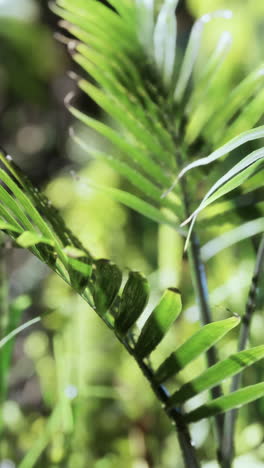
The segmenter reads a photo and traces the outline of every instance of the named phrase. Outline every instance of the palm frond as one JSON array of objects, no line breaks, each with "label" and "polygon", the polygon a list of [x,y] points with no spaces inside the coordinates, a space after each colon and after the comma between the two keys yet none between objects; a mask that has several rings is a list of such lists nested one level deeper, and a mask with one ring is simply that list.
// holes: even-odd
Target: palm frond
[{"label": "palm frond", "polygon": [[[148,304],[150,287],[148,281],[140,272],[130,271],[124,287],[121,288],[123,275],[118,267],[108,259],[95,259],[69,230],[56,210],[41,192],[33,186],[9,157],[1,153],[0,157],[4,167],[0,173],[2,183],[0,195],[3,209],[0,213],[0,228],[10,236],[19,245],[27,248],[42,261],[46,263],[69,284],[77,293],[81,295],[114,333],[119,340],[142,367],[146,365],[143,360],[149,357],[159,344],[182,311],[182,301],[180,291],[174,288],[168,289],[152,312],[139,334],[136,324]],[[185,368],[189,363],[204,353],[231,330],[239,324],[239,317],[233,317],[203,327],[185,342],[164,361],[153,375],[153,385],[159,386],[163,382]],[[168,409],[176,404],[180,405],[186,400],[215,385],[225,378],[236,374],[264,357],[264,347],[260,346],[236,354],[216,364],[192,381],[185,384],[168,399],[167,405]]]},{"label": "palm frond", "polygon": [[[78,39],[73,48],[71,40],[69,45],[73,59],[88,73],[88,80],[78,79],[79,87],[95,101],[115,121],[115,128],[91,118],[78,110],[69,102],[67,107],[75,117],[108,139],[112,146],[111,152],[104,154],[93,152],[92,157],[102,158],[121,175],[129,180],[140,193],[141,200],[150,204],[157,211],[166,208],[175,219],[175,228],[179,230],[179,225],[185,216],[183,196],[179,185],[171,182],[178,172],[178,177],[184,176],[190,169],[211,163],[251,141],[263,138],[263,127],[249,128],[259,120],[262,112],[257,96],[261,96],[263,81],[263,65],[259,66],[232,91],[227,104],[207,114],[203,126],[195,124],[197,118],[201,123],[199,107],[206,103],[208,88],[216,75],[231,45],[231,38],[228,32],[222,34],[207,64],[194,79],[193,74],[195,65],[198,60],[204,28],[208,22],[232,20],[232,13],[228,10],[220,10],[201,17],[193,26],[181,66],[176,70],[177,40],[177,22],[174,14],[178,1],[165,1],[157,14],[152,1],[146,1],[112,3],[114,11],[92,0],[90,10],[85,2],[78,0],[74,5],[68,0],[58,0],[53,10],[65,20],[61,25]],[[204,140],[204,151],[211,147],[212,153],[189,163],[188,145],[202,136]],[[148,210],[144,210],[141,203],[129,203],[126,196],[118,196],[119,201],[148,216]],[[151,215],[151,219],[161,223],[166,222],[163,216]],[[100,14],[105,21],[104,29],[96,20]],[[241,177],[232,188],[241,186],[246,179]],[[224,145],[217,149],[216,145],[221,139],[227,141]],[[226,132],[227,126],[234,115],[238,115]],[[218,178],[222,182],[226,175],[220,171]],[[106,30],[111,31],[106,42]],[[233,137],[228,142],[225,134]],[[241,129],[243,133],[235,133],[236,129]],[[196,134],[191,132],[194,124]],[[255,173],[249,171],[248,177]],[[186,166],[181,169],[182,161]]]}]

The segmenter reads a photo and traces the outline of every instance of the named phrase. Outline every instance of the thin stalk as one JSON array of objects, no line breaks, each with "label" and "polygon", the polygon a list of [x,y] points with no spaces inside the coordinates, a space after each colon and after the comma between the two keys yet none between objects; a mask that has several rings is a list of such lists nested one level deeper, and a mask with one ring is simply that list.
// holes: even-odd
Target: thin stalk
[{"label": "thin stalk", "polygon": [[[177,435],[183,458],[185,466],[185,468],[200,468],[201,466],[197,458],[196,451],[193,443],[191,437],[188,426],[185,422],[183,418],[183,414],[181,410],[177,408],[167,409],[167,403],[170,397],[170,395],[167,389],[164,385],[159,384],[155,381],[155,377],[153,372],[144,362],[140,360],[133,354],[131,347],[129,352],[133,355],[137,362],[142,372],[151,385],[153,391],[158,399],[161,403],[162,407],[172,422],[176,429]],[[174,466],[178,466],[178,462],[177,464]]]},{"label": "thin stalk", "polygon": [[[208,298],[208,291],[206,274],[203,262],[201,261],[199,240],[195,232],[193,232],[191,237],[189,246],[187,251],[191,272],[193,285],[196,299],[200,313],[201,320],[204,325],[211,323],[212,321]],[[218,443],[218,447],[220,447],[223,433],[224,415],[220,414],[215,417],[215,424]],[[206,354],[208,366],[209,367],[217,363],[218,361],[217,353],[215,347],[213,347],[208,350]],[[222,394],[222,390],[220,384],[210,390],[212,399],[219,398]]]},{"label": "thin stalk", "polygon": [[0,240],[1,244],[0,245],[0,338],[3,338],[6,330],[7,329],[8,319],[8,289],[6,277],[6,263],[5,248],[3,244],[3,240],[1,238]]},{"label": "thin stalk", "polygon": [[[133,348],[126,339],[122,338],[115,330],[112,324],[107,320],[103,316],[99,315],[101,319],[103,319],[108,328],[114,332],[119,342],[124,346],[127,351],[135,360],[144,376],[148,381],[155,395],[160,402],[163,409],[175,427],[184,462],[185,468],[202,468],[197,457],[195,448],[191,438],[188,426],[185,422],[183,416],[183,412],[178,408],[168,408],[167,404],[171,395],[165,386],[156,382],[154,373],[150,367],[143,361],[136,356]],[[84,299],[89,303],[88,298],[84,295]],[[177,468],[178,463],[175,467]]]},{"label": "thin stalk", "polygon": [[[5,249],[3,239],[2,237],[0,240],[1,243],[0,248],[0,340],[4,338],[7,329],[8,323],[8,290],[6,270],[6,264]],[[7,377],[6,373],[7,371],[3,354],[1,358],[0,373],[0,434],[3,429],[3,424],[2,411],[4,400],[6,395],[7,387]]]},{"label": "thin stalk", "polygon": [[[244,317],[243,315],[238,344],[238,351],[242,351],[246,348],[249,336],[251,321],[256,308],[259,282],[264,265],[264,236],[263,234],[258,250],[254,270],[250,287]],[[234,410],[226,413],[225,428],[222,440],[222,460],[221,464],[222,468],[231,468],[234,454],[234,438],[235,428],[238,410]],[[230,392],[233,392],[239,389],[241,382],[241,374],[238,374],[233,378],[231,383]]]},{"label": "thin stalk", "polygon": [[[209,297],[205,267],[201,259],[200,245],[198,237],[194,229],[190,238],[189,246],[187,252],[191,273],[193,286],[202,324],[205,325],[210,323],[213,321],[209,304]],[[220,452],[224,423],[224,415],[220,414],[215,417],[215,426],[218,445],[218,459],[221,458]],[[181,178],[180,183],[186,219],[190,215],[187,183],[185,178]],[[208,350],[206,354],[208,366],[209,367],[217,363],[218,359],[217,353],[215,347],[213,347]],[[212,399],[219,398],[222,394],[222,390],[221,385],[218,385],[210,390]],[[182,165],[182,155],[178,153],[176,157],[180,168]]]}]

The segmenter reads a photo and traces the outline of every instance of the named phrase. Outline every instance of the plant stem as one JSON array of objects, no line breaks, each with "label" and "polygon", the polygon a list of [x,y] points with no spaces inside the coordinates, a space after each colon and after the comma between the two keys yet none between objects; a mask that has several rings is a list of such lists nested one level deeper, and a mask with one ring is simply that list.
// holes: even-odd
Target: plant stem
[{"label": "plant stem", "polygon": [[[199,238],[193,229],[190,239],[188,250],[187,250],[193,285],[202,323],[204,325],[211,323],[212,319],[209,303],[209,297],[206,274],[204,265],[201,259]],[[224,424],[224,415],[220,414],[215,417],[215,425],[218,444],[218,458],[221,459],[220,450]],[[180,181],[186,219],[190,214],[188,192],[186,178],[182,178]],[[207,361],[209,367],[217,363],[218,359],[215,347],[211,347],[206,353]],[[210,391],[212,399],[219,398],[222,394],[222,390],[220,385],[217,385]],[[182,165],[182,154],[177,154],[177,160],[179,165]]]},{"label": "plant stem", "polygon": [[3,338],[6,330],[7,329],[8,313],[8,291],[6,277],[6,267],[5,250],[2,239],[0,239],[0,338]]},{"label": "plant stem", "polygon": [[[198,238],[195,232],[193,232],[190,239],[190,244],[188,248],[188,257],[189,259],[193,285],[202,323],[205,325],[211,323],[212,321],[211,313],[208,300],[208,291],[206,275],[204,266],[200,256],[200,246]],[[221,414],[215,417],[216,427],[216,433],[218,441],[218,446],[220,447],[222,438],[224,419],[224,415]],[[213,346],[207,352],[207,361],[209,367],[218,362],[216,350]],[[212,399],[219,398],[222,394],[222,390],[220,384],[211,390]]]},{"label": "plant stem", "polygon": [[[176,428],[178,439],[182,454],[185,466],[185,468],[202,468],[197,457],[195,448],[187,425],[184,420],[182,411],[178,408],[168,408],[167,404],[171,395],[165,386],[156,382],[154,373],[150,367],[145,362],[138,358],[134,352],[134,349],[127,340],[118,334],[110,322],[104,317],[98,314],[101,319],[105,322],[106,326],[114,332],[119,342],[124,346],[127,351],[135,360],[144,376],[148,381],[155,395],[160,402],[163,409]],[[91,306],[89,302],[89,298],[83,295],[83,297],[88,303]]]},{"label": "plant stem", "polygon": [[[254,270],[250,287],[244,317],[243,315],[238,344],[238,351],[241,351],[246,348],[249,335],[250,327],[253,315],[256,309],[256,304],[258,292],[258,287],[260,278],[264,264],[264,236],[263,234],[258,250]],[[223,433],[221,455],[222,453],[222,460],[221,464],[222,468],[231,468],[234,454],[234,439],[235,427],[238,411],[239,410],[232,410],[226,414],[225,429]],[[231,393],[239,389],[241,382],[241,374],[237,374],[232,380],[230,391]]]},{"label": "plant stem", "polygon": [[182,453],[183,458],[185,466],[185,468],[200,468],[200,464],[197,458],[195,448],[192,442],[190,434],[189,429],[183,418],[183,414],[181,410],[177,408],[167,409],[167,403],[170,397],[169,393],[165,386],[157,383],[153,372],[145,363],[137,358],[134,354],[132,349],[130,347],[130,352],[133,356],[137,362],[142,372],[151,385],[153,391],[157,397],[166,413],[176,428],[178,439]]},{"label": "plant stem", "polygon": [[[5,249],[3,239],[1,235],[0,244],[0,340],[4,338],[7,329],[8,319],[8,288],[6,278],[6,266]],[[5,362],[1,363],[4,358],[3,354],[1,358],[0,373],[0,434],[3,429],[3,424],[2,411],[4,400],[6,395],[7,387],[7,378],[6,371]]]}]

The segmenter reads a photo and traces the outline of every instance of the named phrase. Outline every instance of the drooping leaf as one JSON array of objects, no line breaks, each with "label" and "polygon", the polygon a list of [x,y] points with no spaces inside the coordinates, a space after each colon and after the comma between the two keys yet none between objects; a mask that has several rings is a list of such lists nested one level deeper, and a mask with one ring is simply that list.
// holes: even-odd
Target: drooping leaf
[{"label": "drooping leaf", "polygon": [[40,321],[42,319],[39,317],[35,317],[37,318],[34,318],[22,325],[18,327],[12,331],[10,333],[0,340],[0,353],[2,352],[2,348],[11,340],[18,334],[25,329],[36,323]]},{"label": "drooping leaf", "polygon": [[201,250],[201,256],[203,261],[207,261],[216,255],[223,250],[237,243],[256,235],[264,232],[264,218],[262,217],[242,224],[232,230],[228,231],[217,237],[216,237],[203,246]]},{"label": "drooping leaf", "polygon": [[188,339],[160,365],[155,374],[156,380],[160,383],[171,377],[180,371],[195,359],[212,347],[232,329],[238,325],[240,321],[239,317],[230,317],[232,318],[211,323],[204,326]]},{"label": "drooping leaf", "polygon": [[189,240],[195,221],[199,213],[205,208],[216,200],[243,184],[248,178],[252,176],[263,162],[264,158],[264,149],[262,148],[255,151],[249,155],[244,158],[232,168],[214,184],[204,197],[202,201],[199,206],[192,214],[182,225],[183,226],[191,220],[191,223],[186,243],[187,244]]},{"label": "drooping leaf", "polygon": [[250,141],[253,141],[264,137],[264,126],[258,127],[240,134],[224,145],[216,150],[208,156],[197,160],[191,163],[181,170],[178,176],[179,179],[186,173],[190,170],[197,167],[209,164],[227,154],[244,144]]},{"label": "drooping leaf", "polygon": [[169,288],[164,294],[160,302],[152,312],[150,316],[145,323],[135,347],[135,353],[139,358],[144,358],[153,351],[163,338],[173,323],[181,312],[182,306],[180,291],[174,288]]},{"label": "drooping leaf", "polygon": [[117,266],[112,262],[106,259],[100,259],[95,262],[96,269],[95,272],[95,276],[93,296],[95,304],[96,309],[99,314],[105,314],[109,310],[115,299],[119,291],[121,284],[122,280],[122,276],[121,272]]},{"label": "drooping leaf", "polygon": [[127,282],[122,293],[119,308],[118,314],[115,321],[115,325],[116,329],[121,335],[125,335],[129,330],[133,326],[140,316],[144,309],[147,304],[149,296],[149,284],[145,277],[141,273],[137,272],[130,272]]}]

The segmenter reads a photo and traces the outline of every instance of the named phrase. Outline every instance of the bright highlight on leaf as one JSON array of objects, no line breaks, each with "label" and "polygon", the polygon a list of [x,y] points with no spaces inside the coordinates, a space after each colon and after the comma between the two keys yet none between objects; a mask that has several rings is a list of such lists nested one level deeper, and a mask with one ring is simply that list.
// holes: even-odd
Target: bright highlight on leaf
[{"label": "bright highlight on leaf", "polygon": [[209,205],[219,198],[233,190],[238,187],[255,173],[264,160],[264,148],[255,151],[243,159],[238,163],[216,182],[207,193],[204,197],[198,208],[194,211],[190,217],[182,223],[182,226],[186,225],[187,223],[191,221],[188,236],[186,242],[186,247],[189,241],[192,230],[197,217],[200,212]]},{"label": "bright highlight on leaf", "polygon": [[182,305],[180,292],[174,288],[169,288],[164,294],[160,302],[153,311],[143,327],[135,348],[135,354],[142,359],[152,352],[160,342],[179,315],[181,313]]},{"label": "bright highlight on leaf", "polygon": [[220,10],[210,14],[206,14],[196,21],[192,29],[181,68],[180,73],[176,87],[174,97],[177,102],[181,100],[183,96],[187,86],[189,80],[193,70],[194,64],[197,58],[204,28],[207,23],[216,18],[221,18],[228,19],[232,18],[232,12],[229,10]]},{"label": "bright highlight on leaf", "polygon": [[0,340],[0,354],[2,351],[2,347],[3,349],[5,345],[17,335],[21,332],[30,327],[34,324],[40,321],[41,319],[40,317],[36,317],[27,322],[13,330],[6,336]]},{"label": "bright highlight on leaf", "polygon": [[33,232],[28,231],[24,231],[16,240],[17,244],[21,246],[22,247],[26,248],[42,243],[52,246],[55,245],[53,241],[38,234]]},{"label": "bright highlight on leaf", "polygon": [[177,24],[175,16],[175,10],[179,0],[165,0],[159,12],[153,36],[154,44],[154,53],[155,63],[163,79],[165,86],[170,87],[174,69],[176,49],[177,28]]},{"label": "bright highlight on leaf", "polygon": [[234,138],[223,146],[218,149],[208,156],[195,161],[184,168],[178,175],[178,179],[184,176],[188,171],[197,167],[209,164],[225,155],[229,153],[240,146],[250,141],[253,141],[257,139],[264,138],[264,126],[263,126],[247,131]]}]

